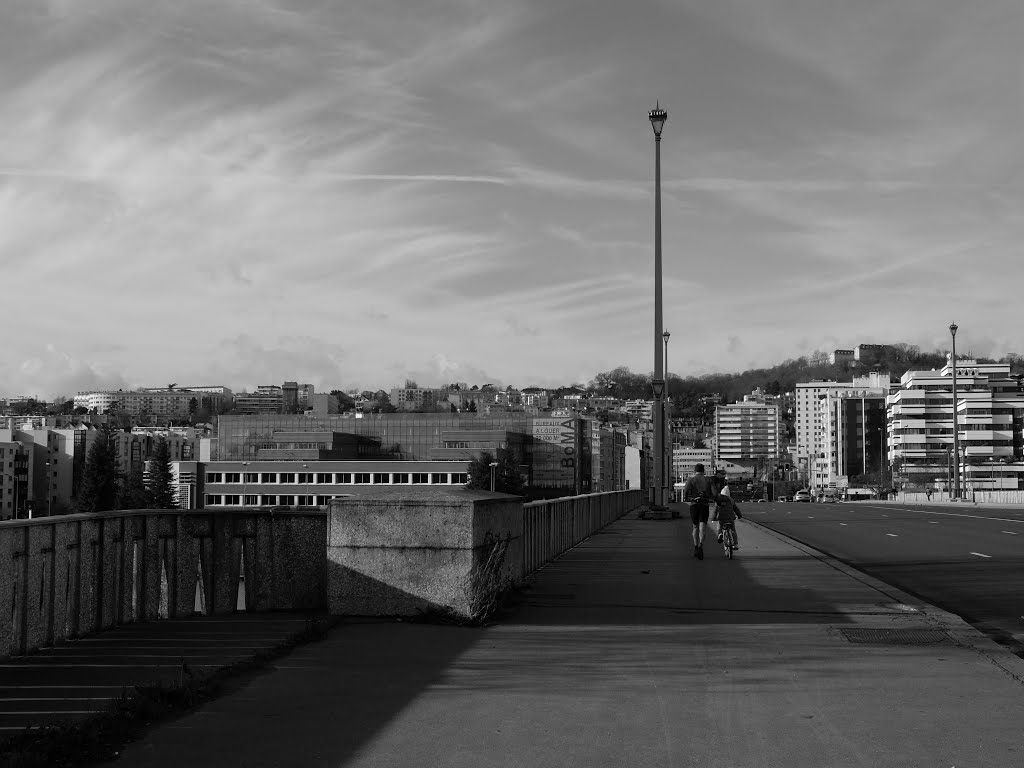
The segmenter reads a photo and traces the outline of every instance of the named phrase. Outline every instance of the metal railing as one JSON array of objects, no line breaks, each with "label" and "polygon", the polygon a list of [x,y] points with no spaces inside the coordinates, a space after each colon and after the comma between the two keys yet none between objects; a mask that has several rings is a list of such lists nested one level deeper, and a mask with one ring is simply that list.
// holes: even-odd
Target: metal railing
[{"label": "metal railing", "polygon": [[645,490],[628,490],[575,496],[543,501],[530,502],[523,504],[523,577],[527,576],[607,525],[642,506],[645,501]]}]

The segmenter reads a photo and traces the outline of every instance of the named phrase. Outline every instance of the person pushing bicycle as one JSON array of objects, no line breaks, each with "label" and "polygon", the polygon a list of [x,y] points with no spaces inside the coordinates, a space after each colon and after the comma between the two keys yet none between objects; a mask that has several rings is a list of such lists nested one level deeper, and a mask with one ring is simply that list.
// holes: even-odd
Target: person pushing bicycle
[{"label": "person pushing bicycle", "polygon": [[731,491],[726,478],[722,478],[722,486],[717,501],[717,520],[718,528],[717,541],[722,544],[723,538],[723,526],[730,526],[733,532],[733,548],[738,550],[739,546],[735,524],[735,520],[742,517],[739,507],[731,497]]}]

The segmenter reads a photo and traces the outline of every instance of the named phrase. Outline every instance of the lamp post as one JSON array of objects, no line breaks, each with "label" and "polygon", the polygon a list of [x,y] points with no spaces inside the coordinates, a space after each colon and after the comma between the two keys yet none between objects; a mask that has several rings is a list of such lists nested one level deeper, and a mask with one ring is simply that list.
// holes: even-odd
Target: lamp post
[{"label": "lamp post", "polygon": [[490,467],[491,489],[491,493],[495,492],[496,484],[496,469],[498,466],[498,462],[490,462],[489,467]]},{"label": "lamp post", "polygon": [[671,399],[669,387],[668,344],[671,333],[665,329],[662,334],[664,342],[664,374],[666,383],[665,396],[665,411],[662,425],[664,433],[665,485],[667,489],[667,499],[672,501],[674,492],[672,471],[673,443],[669,426],[671,415]]},{"label": "lamp post", "polygon": [[654,337],[654,375],[652,383],[654,392],[653,421],[656,426],[654,430],[654,467],[652,512],[663,513],[666,509],[664,491],[664,440],[663,431],[664,409],[663,398],[665,382],[663,377],[662,328],[663,315],[662,300],[662,262],[660,145],[662,129],[667,118],[667,112],[660,108],[660,104],[656,104],[656,108],[648,113],[655,137],[655,256]]},{"label": "lamp post", "polygon": [[880,462],[879,469],[879,499],[881,499],[884,483],[884,440],[885,434],[884,427],[878,427],[879,437],[879,458]]},{"label": "lamp post", "polygon": [[955,339],[958,326],[954,323],[949,326],[952,338],[951,362],[952,366],[952,395],[953,429],[953,457],[956,463],[953,469],[953,499],[960,499],[960,459],[958,429],[957,394],[957,379]]}]

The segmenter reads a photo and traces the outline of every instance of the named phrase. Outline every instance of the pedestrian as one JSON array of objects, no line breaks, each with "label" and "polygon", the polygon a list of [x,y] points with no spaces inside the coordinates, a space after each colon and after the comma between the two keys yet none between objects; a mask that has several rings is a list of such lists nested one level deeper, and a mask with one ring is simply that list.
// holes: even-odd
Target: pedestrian
[{"label": "pedestrian", "polygon": [[689,503],[690,514],[692,525],[692,536],[694,547],[694,557],[703,560],[703,546],[709,514],[709,505],[717,496],[716,490],[711,479],[704,474],[705,468],[701,462],[694,465],[694,474],[687,481],[683,489],[682,496],[683,501]]}]

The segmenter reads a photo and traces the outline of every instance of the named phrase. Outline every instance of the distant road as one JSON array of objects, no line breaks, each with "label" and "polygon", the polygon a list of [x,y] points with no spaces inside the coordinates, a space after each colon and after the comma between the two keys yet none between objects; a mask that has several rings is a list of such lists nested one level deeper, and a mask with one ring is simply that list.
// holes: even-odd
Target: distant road
[{"label": "distant road", "polygon": [[748,503],[741,506],[750,519],[837,558],[885,582],[959,616],[1024,655],[1024,509],[970,506],[949,508],[933,505],[874,504],[865,501],[833,504],[803,503]]}]

